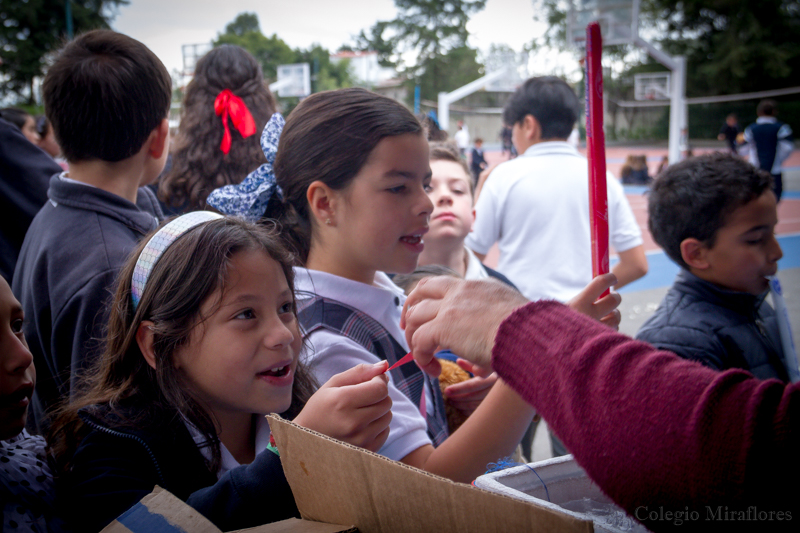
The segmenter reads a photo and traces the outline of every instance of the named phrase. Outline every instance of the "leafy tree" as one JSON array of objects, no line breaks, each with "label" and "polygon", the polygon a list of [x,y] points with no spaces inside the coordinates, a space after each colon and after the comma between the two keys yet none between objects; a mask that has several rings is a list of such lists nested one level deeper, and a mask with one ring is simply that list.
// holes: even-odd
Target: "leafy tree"
[{"label": "leafy tree", "polygon": [[[257,15],[253,13],[242,13],[226,26],[224,33],[219,34],[213,44],[216,46],[222,44],[232,44],[240,46],[252,54],[261,64],[265,78],[272,81],[277,80],[277,66],[284,64],[309,63],[312,80],[312,92],[352,86],[353,82],[348,61],[342,61],[335,63],[330,61],[330,51],[316,43],[308,49],[293,49],[275,34],[267,38],[261,31]],[[288,113],[298,102],[298,98],[279,98],[283,110]]]},{"label": "leafy tree", "polygon": [[266,37],[261,31],[257,15],[253,13],[241,13],[230,23],[226,26],[225,33],[220,34],[214,42],[214,46],[225,44],[231,44],[240,46],[252,54],[261,64],[265,78],[273,81],[277,79],[277,66],[283,64],[291,64],[296,62],[296,52],[274,33],[271,37]]},{"label": "leafy tree", "polygon": [[800,80],[800,43],[797,38],[800,33],[800,0],[680,0],[649,0],[643,5],[645,17],[662,32],[661,44],[668,53],[686,55],[688,65],[687,92],[703,95],[725,94],[765,90],[797,85]]},{"label": "leafy tree", "polygon": [[420,86],[420,95],[426,95],[435,100],[439,92],[450,92],[477,79],[483,75],[483,68],[477,59],[477,51],[467,46],[461,46],[450,50],[443,55],[429,57],[423,60],[419,67],[419,75],[416,81]]},{"label": "leafy tree", "polygon": [[[399,15],[391,21],[379,21],[368,30],[363,30],[356,39],[356,47],[363,50],[372,50],[378,53],[381,64],[397,68],[412,81],[421,85],[422,98],[435,99],[440,91],[451,90],[480,76],[481,66],[478,62],[476,52],[467,45],[468,32],[466,26],[470,16],[484,8],[487,0],[394,0]],[[414,55],[414,63],[406,65],[403,58]]]},{"label": "leafy tree", "polygon": [[[34,79],[43,76],[47,63],[48,55],[55,51],[67,37],[67,24],[65,0],[0,0],[0,72],[6,79],[0,90],[4,94],[13,93],[30,105],[35,104]],[[129,0],[70,0],[73,30],[75,34],[97,28],[108,28],[116,6],[127,4]]]},{"label": "leafy tree", "polygon": [[[800,81],[800,43],[796,37],[800,32],[800,0],[641,0],[640,32],[670,55],[686,55],[688,65],[687,93],[691,96],[727,94],[764,90],[797,85]],[[531,47],[554,47],[563,49],[567,46],[566,27],[568,5],[565,0],[534,0],[538,20],[546,22],[549,28],[542,37],[533,43]],[[626,69],[656,62],[630,46],[617,46],[606,49],[603,53],[625,61]]]}]

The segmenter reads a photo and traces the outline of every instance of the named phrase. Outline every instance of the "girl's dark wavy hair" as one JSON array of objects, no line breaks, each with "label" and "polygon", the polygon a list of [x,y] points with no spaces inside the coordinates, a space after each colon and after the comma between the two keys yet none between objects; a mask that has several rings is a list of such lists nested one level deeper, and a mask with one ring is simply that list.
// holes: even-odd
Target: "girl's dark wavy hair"
[{"label": "girl's dark wavy hair", "polygon": [[[187,87],[181,112],[181,122],[173,144],[171,168],[160,181],[158,194],[161,201],[172,207],[183,207],[185,211],[204,209],[209,192],[225,185],[239,183],[251,172],[266,162],[260,143],[260,135],[270,117],[276,110],[276,102],[265,81],[260,66],[253,56],[239,46],[225,44],[213,49],[197,62],[194,77]],[[255,121],[256,133],[244,139],[229,119],[229,129],[232,139],[230,152],[226,155],[220,149],[224,130],[221,118],[215,114],[214,103],[216,98],[223,89],[228,89],[243,100]]]},{"label": "girl's dark wavy hair", "polygon": [[[151,426],[158,421],[173,420],[180,414],[204,435],[211,451],[210,472],[217,472],[221,461],[218,423],[200,400],[194,396],[182,372],[175,368],[174,359],[175,351],[189,343],[192,330],[210,317],[200,315],[201,306],[218,287],[224,293],[231,257],[238,252],[252,250],[263,251],[280,264],[289,286],[293,288],[292,258],[282,245],[274,228],[249,223],[236,218],[228,217],[199,225],[181,236],[167,248],[152,270],[138,306],[134,310],[131,291],[131,281],[136,261],[149,238],[145,237],[127,261],[120,275],[111,309],[104,352],[81,382],[81,388],[71,401],[61,406],[54,414],[48,442],[56,463],[56,475],[69,475],[72,457],[89,428],[77,414],[80,409],[86,408],[114,429],[135,430]],[[291,419],[298,414],[316,388],[316,383],[303,365],[298,365],[289,409],[281,415]],[[157,368],[150,367],[140,350],[136,338],[136,333],[143,320],[153,321],[154,349]]]},{"label": "girl's dark wavy hair", "polygon": [[283,201],[275,195],[271,198],[264,216],[281,224],[281,236],[288,248],[294,252],[302,265],[306,262],[310,247],[313,227],[306,193],[310,184],[318,179],[336,191],[346,189],[366,162],[370,154],[383,138],[411,133],[422,134],[423,127],[409,110],[396,101],[361,88],[348,88],[313,94],[301,102],[288,117],[279,142],[274,168],[277,183],[283,191]]}]

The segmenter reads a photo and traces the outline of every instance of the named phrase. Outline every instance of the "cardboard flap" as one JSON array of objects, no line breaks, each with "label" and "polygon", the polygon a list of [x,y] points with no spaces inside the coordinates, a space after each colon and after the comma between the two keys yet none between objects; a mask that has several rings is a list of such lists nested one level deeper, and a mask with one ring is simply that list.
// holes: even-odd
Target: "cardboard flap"
[{"label": "cardboard flap", "polygon": [[592,521],[580,520],[539,506],[445,479],[300,427],[275,415],[269,415],[269,423],[279,450],[284,471],[303,519],[336,524],[354,524],[361,533],[415,532],[422,531],[510,531],[593,532]]},{"label": "cardboard flap", "polygon": [[239,530],[231,533],[358,533],[358,530],[354,527],[335,525],[294,518],[290,518],[285,520],[248,529]]},{"label": "cardboard flap", "polygon": [[197,511],[169,492],[157,486],[153,491],[103,529],[101,533],[221,533],[217,527]]}]

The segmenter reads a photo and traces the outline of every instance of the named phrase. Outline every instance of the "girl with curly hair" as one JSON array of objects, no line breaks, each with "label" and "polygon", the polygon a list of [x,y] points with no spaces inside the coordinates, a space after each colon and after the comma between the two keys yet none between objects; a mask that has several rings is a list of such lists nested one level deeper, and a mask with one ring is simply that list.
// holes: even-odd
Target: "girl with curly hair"
[{"label": "girl with curly hair", "polygon": [[158,196],[169,212],[174,214],[205,209],[206,198],[211,191],[224,185],[240,183],[250,172],[266,162],[256,132],[261,132],[270,117],[276,110],[276,103],[265,82],[260,65],[253,56],[239,46],[225,44],[213,49],[197,62],[194,77],[187,87],[181,112],[181,120],[171,157],[171,168],[162,176],[158,188]]}]

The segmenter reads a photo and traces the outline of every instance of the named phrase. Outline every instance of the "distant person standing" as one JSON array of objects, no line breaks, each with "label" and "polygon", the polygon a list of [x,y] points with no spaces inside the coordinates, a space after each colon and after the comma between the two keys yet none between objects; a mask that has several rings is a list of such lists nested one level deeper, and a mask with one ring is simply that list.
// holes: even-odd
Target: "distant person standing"
[{"label": "distant person standing", "polygon": [[505,155],[507,151],[510,159],[516,156],[515,150],[512,141],[512,128],[507,125],[503,125],[500,133],[500,137],[502,142],[502,155]]},{"label": "distant person standing", "polygon": [[483,142],[483,138],[476,138],[474,146],[471,151],[470,164],[470,169],[473,176],[473,184],[477,185],[478,178],[483,169],[487,168],[487,163],[484,157],[484,153],[482,148]]},{"label": "distant person standing", "polygon": [[731,153],[738,154],[736,141],[739,133],[738,121],[735,114],[729,114],[726,118],[726,122],[722,127],[718,135],[718,140],[722,141],[723,140],[727,141],[728,147]]},{"label": "distant person standing", "polygon": [[469,147],[470,142],[470,138],[469,133],[467,127],[462,120],[459,120],[457,124],[458,126],[458,131],[454,134],[454,139],[458,147],[460,153],[463,158],[466,154],[466,152]]},{"label": "distant person standing", "polygon": [[770,99],[759,102],[757,109],[757,121],[746,128],[744,132],[744,141],[750,145],[749,156],[750,162],[755,166],[770,173],[774,180],[774,191],[779,202],[782,194],[782,177],[781,168],[783,163],[789,156],[793,149],[793,133],[790,126],[777,120],[777,103]]}]

